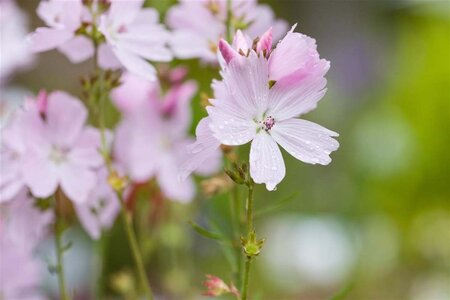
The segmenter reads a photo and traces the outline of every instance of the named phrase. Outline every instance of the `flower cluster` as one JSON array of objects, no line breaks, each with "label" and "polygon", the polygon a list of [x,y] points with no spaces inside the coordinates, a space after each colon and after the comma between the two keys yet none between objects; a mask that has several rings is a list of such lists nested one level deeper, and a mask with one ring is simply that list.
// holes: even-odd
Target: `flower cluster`
[{"label": "flower cluster", "polygon": [[[41,0],[36,13],[45,24],[24,38],[22,32],[11,33],[15,38],[20,36],[20,43],[7,43],[6,57],[21,58],[2,61],[1,85],[4,79],[30,59],[28,50],[39,52],[57,49],[73,63],[79,63],[92,58],[95,66],[92,74],[82,78],[82,91],[80,99],[62,91],[47,92],[42,90],[34,97],[27,96],[1,125],[0,148],[0,247],[2,258],[0,272],[1,279],[0,298],[15,299],[39,295],[39,267],[34,257],[36,246],[46,233],[49,224],[53,223],[60,281],[60,299],[66,299],[62,267],[61,222],[60,206],[66,205],[92,239],[99,239],[114,223],[118,214],[122,213],[125,230],[143,289],[149,299],[151,294],[133,224],[133,203],[128,202],[137,186],[151,186],[154,193],[164,199],[186,203],[195,199],[196,185],[191,173],[207,177],[220,171],[225,156],[238,172],[227,170],[217,175],[218,181],[209,181],[208,193],[231,190],[235,183],[246,185],[249,191],[246,207],[248,233],[241,237],[241,249],[238,240],[230,244],[245,255],[247,269],[263,248],[264,239],[257,239],[252,217],[252,199],[254,183],[264,183],[268,190],[274,190],[285,176],[285,166],[279,145],[297,159],[307,163],[325,165],[331,162],[330,153],[338,149],[337,133],[298,117],[314,109],[325,94],[326,78],[329,62],[319,57],[314,39],[294,31],[295,26],[278,42],[287,29],[286,23],[275,18],[271,9],[252,0],[184,0],[168,9],[166,20],[169,30],[159,22],[159,12],[146,6],[144,0]],[[175,58],[197,58],[220,69],[221,80],[214,80],[211,86],[214,95],[205,109],[208,116],[196,123],[196,141],[188,134],[195,119],[191,110],[200,85],[196,81],[185,79],[190,74],[187,68],[179,66],[170,69],[167,64],[155,64],[171,61]],[[233,284],[227,285],[220,278],[208,275],[206,295],[213,296],[229,293],[246,300],[248,283],[240,292]],[[238,155],[231,147],[250,143],[249,162],[239,165]],[[107,110],[117,112],[118,119],[105,123],[105,117]],[[1,15],[2,34],[10,35],[10,28],[2,25],[11,21]],[[13,0],[5,0],[0,5],[15,13]],[[210,233],[198,226],[200,232],[221,240],[221,235]]]}]

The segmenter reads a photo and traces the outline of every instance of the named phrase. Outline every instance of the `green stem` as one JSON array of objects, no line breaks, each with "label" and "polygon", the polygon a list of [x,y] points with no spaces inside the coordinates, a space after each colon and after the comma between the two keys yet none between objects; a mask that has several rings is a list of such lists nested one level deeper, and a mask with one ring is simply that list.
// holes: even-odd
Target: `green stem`
[{"label": "green stem", "polygon": [[[253,197],[254,183],[251,179],[251,181],[248,185],[248,196],[246,205],[247,217],[247,238],[250,234],[250,233],[253,229]],[[243,283],[241,291],[242,291],[242,300],[248,300],[249,281],[251,265],[252,261],[252,257],[247,256],[245,266]]]},{"label": "green stem", "polygon": [[[240,223],[240,206],[239,199],[238,190],[235,184],[232,189],[230,204],[231,219],[233,235],[233,240],[239,241]],[[235,281],[237,286],[240,286],[241,282],[242,272],[242,263],[241,248],[238,243],[234,245],[235,250],[236,266],[234,271],[234,275]]]},{"label": "green stem", "polygon": [[227,10],[226,27],[226,38],[229,43],[232,43],[233,34],[232,25],[232,0],[227,0],[227,7],[226,5]]},{"label": "green stem", "polygon": [[250,273],[252,258],[247,258],[245,265],[244,279],[243,283],[242,294],[241,300],[247,300],[248,298],[249,276],[250,278]]},{"label": "green stem", "polygon": [[66,289],[64,268],[63,257],[64,249],[63,249],[61,232],[62,234],[62,228],[60,210],[60,204],[62,199],[59,195],[60,191],[58,190],[55,195],[55,204],[54,208],[55,220],[54,224],[55,244],[55,248],[57,256],[57,267],[56,265],[57,270],[59,287],[60,297],[61,300],[69,300],[69,298]]},{"label": "green stem", "polygon": [[129,242],[133,257],[138,273],[139,278],[141,285],[144,290],[147,299],[152,300],[153,298],[152,292],[149,286],[148,279],[145,270],[142,258],[135,233],[132,227],[131,219],[127,212],[125,204],[122,195],[119,191],[118,196],[121,206],[121,212],[124,225],[127,237]]}]

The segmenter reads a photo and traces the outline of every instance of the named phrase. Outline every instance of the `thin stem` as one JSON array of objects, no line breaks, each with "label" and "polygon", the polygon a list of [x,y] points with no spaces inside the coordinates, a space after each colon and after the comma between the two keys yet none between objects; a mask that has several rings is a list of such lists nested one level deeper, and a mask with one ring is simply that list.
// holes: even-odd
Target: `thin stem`
[{"label": "thin stem", "polygon": [[58,189],[55,195],[55,203],[54,208],[55,220],[54,224],[55,244],[55,248],[57,256],[57,269],[60,298],[62,300],[68,300],[69,298],[66,290],[65,277],[64,269],[63,256],[64,251],[61,238],[62,228],[60,210],[60,206],[62,199],[60,196],[60,192]]},{"label": "thin stem", "polygon": [[227,0],[227,4],[226,8],[227,10],[226,27],[226,38],[229,43],[232,43],[233,32],[232,27],[232,2],[231,0]]},{"label": "thin stem", "polygon": [[138,273],[139,278],[141,285],[144,290],[147,299],[152,300],[153,298],[152,292],[149,286],[148,282],[149,282],[146,274],[141,254],[138,245],[137,239],[134,231],[132,227],[131,219],[127,213],[126,207],[121,193],[119,191],[118,196],[121,206],[121,211],[123,222],[134,260]]},{"label": "thin stem", "polygon": [[246,205],[247,213],[247,229],[248,233],[253,230],[253,192],[254,184],[255,183],[251,182],[248,187],[248,196]]},{"label": "thin stem", "polygon": [[252,258],[247,258],[247,260],[245,264],[244,280],[243,282],[242,295],[241,300],[247,300],[248,298],[249,276],[250,278],[250,273]]},{"label": "thin stem", "polygon": [[[232,189],[231,197],[230,202],[231,222],[232,224],[233,238],[235,241],[239,241],[240,223],[240,206],[239,199],[238,190],[235,184]],[[236,281],[237,286],[240,286],[241,282],[242,274],[242,263],[241,248],[238,243],[234,245],[235,251],[236,260],[236,264],[234,272],[234,276]]]},{"label": "thin stem", "polygon": [[[247,237],[249,236],[251,231],[253,231],[253,195],[254,183],[251,179],[251,181],[248,185],[248,196],[246,205],[247,217]],[[249,279],[252,260],[253,260],[252,257],[248,256],[247,255],[246,260],[244,274],[243,285],[241,291],[242,289],[242,300],[247,300],[248,296]]]}]

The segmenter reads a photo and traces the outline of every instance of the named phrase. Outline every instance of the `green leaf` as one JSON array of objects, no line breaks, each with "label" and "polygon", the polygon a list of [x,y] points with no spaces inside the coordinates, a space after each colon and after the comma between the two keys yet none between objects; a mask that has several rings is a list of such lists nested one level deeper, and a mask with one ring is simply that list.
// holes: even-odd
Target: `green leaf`
[{"label": "green leaf", "polygon": [[192,221],[189,221],[189,223],[196,232],[205,237],[208,238],[221,241],[225,240],[225,238],[222,234],[215,232],[210,231],[200,226]]},{"label": "green leaf", "polygon": [[255,212],[254,217],[256,218],[261,216],[262,215],[267,214],[267,213],[276,211],[284,207],[288,204],[295,198],[299,195],[297,194],[299,193],[295,192],[289,196],[278,201],[272,205],[268,207],[261,209]]}]

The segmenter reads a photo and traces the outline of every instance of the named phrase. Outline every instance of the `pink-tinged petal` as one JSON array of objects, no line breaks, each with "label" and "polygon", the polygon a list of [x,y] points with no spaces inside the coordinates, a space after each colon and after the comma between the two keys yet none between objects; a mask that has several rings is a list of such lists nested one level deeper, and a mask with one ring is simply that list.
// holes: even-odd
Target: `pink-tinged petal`
[{"label": "pink-tinged petal", "polygon": [[166,197],[172,200],[181,202],[185,203],[191,201],[195,194],[195,186],[191,178],[181,181],[177,180],[179,172],[179,165],[175,157],[170,155],[174,153],[168,153],[158,158],[160,160],[157,175],[157,181],[163,192]]},{"label": "pink-tinged petal", "polygon": [[147,41],[143,42],[138,42],[130,41],[125,39],[121,39],[117,44],[117,48],[121,51],[125,51],[133,54],[138,56],[143,59],[154,61],[163,62],[170,62],[173,58],[171,51],[162,43],[152,43]]},{"label": "pink-tinged petal", "polygon": [[[272,53],[269,60],[270,78],[272,80],[278,81],[300,69],[308,67],[312,67],[321,61],[317,50],[316,41],[308,36],[299,33],[293,32],[295,25],[278,44]],[[328,69],[326,69],[322,75],[323,77]]]},{"label": "pink-tinged petal", "polygon": [[20,179],[22,178],[18,178],[17,180],[10,181],[6,183],[2,183],[0,187],[0,204],[3,203],[13,200],[24,188],[24,182]]},{"label": "pink-tinged petal", "polygon": [[214,158],[221,153],[220,148],[220,143],[213,135],[213,133],[209,127],[211,120],[208,116],[205,118],[201,119],[197,126],[196,130],[196,134],[197,138],[195,143],[191,145],[186,148],[186,152],[188,156],[181,165],[179,177],[181,180],[185,180],[191,173],[197,170],[201,170],[203,165],[209,160]]},{"label": "pink-tinged petal", "polygon": [[143,8],[137,15],[135,19],[133,20],[133,24],[157,24],[159,21],[159,13],[156,9],[150,8]]},{"label": "pink-tinged petal", "polygon": [[208,114],[211,120],[210,128],[212,131],[215,138],[220,141],[221,144],[228,145],[242,145],[247,143],[252,140],[256,133],[257,125],[250,119],[244,119],[237,116],[229,113],[220,107],[208,106],[207,108]]},{"label": "pink-tinged petal", "polygon": [[76,212],[80,222],[83,227],[92,239],[98,239],[104,229],[109,229],[113,224],[120,210],[120,204],[116,194],[107,181],[108,171],[104,168],[97,172],[98,178],[97,186],[90,195],[88,200],[84,203],[75,205]]},{"label": "pink-tinged petal", "polygon": [[131,178],[135,181],[142,182],[147,180],[154,175],[156,169],[157,157],[155,151],[155,146],[153,142],[155,139],[154,133],[152,128],[148,128],[145,123],[141,123],[131,117],[123,120],[116,129],[116,138],[114,144],[114,155],[119,163],[123,166]]},{"label": "pink-tinged petal", "polygon": [[279,148],[276,142],[270,135],[263,131],[261,131],[254,139],[252,142],[250,152],[250,174],[255,183],[264,183],[269,191],[273,191],[285,175],[285,168],[284,161]]},{"label": "pink-tinged petal", "polygon": [[273,31],[271,26],[260,38],[260,39],[257,44],[257,52],[259,53],[261,52],[270,53],[272,46],[272,41]]},{"label": "pink-tinged petal", "polygon": [[233,43],[232,44],[233,48],[237,50],[237,51],[242,50],[242,51],[245,55],[250,48],[252,44],[251,38],[243,34],[244,33],[240,30],[237,30],[237,31],[233,39]]},{"label": "pink-tinged petal", "polygon": [[52,163],[44,156],[37,155],[34,153],[29,153],[24,159],[22,167],[25,172],[23,172],[23,176],[25,184],[30,188],[32,194],[36,197],[41,198],[45,198],[50,196],[56,191],[58,184],[58,171],[56,166]]},{"label": "pink-tinged petal", "polygon": [[239,53],[236,52],[228,43],[228,42],[222,39],[220,39],[219,44],[219,50],[222,55],[222,56],[227,64],[233,59],[237,57],[239,57]]},{"label": "pink-tinged petal", "polygon": [[117,58],[129,72],[133,73],[142,77],[150,81],[156,81],[156,70],[152,65],[142,58],[128,51],[116,49],[112,49]]},{"label": "pink-tinged petal", "polygon": [[[273,116],[277,122],[278,121],[289,119],[308,112],[316,108],[318,101],[323,98],[326,92],[326,78],[313,76],[308,78],[297,78],[290,76],[288,76],[277,82],[269,92],[269,108],[267,114]],[[302,84],[295,84],[296,82]]]},{"label": "pink-tinged petal", "polygon": [[122,84],[113,90],[111,94],[112,101],[121,112],[125,114],[137,113],[148,107],[149,98],[156,98],[159,93],[159,85],[153,82],[150,82],[142,77],[128,72],[127,72],[122,75],[121,80]]},{"label": "pink-tinged petal", "polygon": [[97,178],[95,172],[86,168],[85,166],[81,166],[71,163],[67,162],[60,166],[61,187],[67,197],[75,203],[80,204],[86,202],[90,193],[92,192],[96,185]]},{"label": "pink-tinged petal", "polygon": [[177,134],[185,135],[186,130],[187,130],[191,123],[191,119],[192,115],[190,107],[191,100],[197,91],[197,85],[195,81],[188,81],[183,84],[177,85],[170,89],[165,96],[161,111],[167,122],[170,126],[172,131]]},{"label": "pink-tinged petal", "polygon": [[91,40],[84,36],[77,36],[58,47],[58,50],[65,54],[72,63],[78,63],[82,62],[86,60],[94,55],[94,46]]},{"label": "pink-tinged petal", "polygon": [[231,99],[226,99],[226,101],[234,101],[233,105],[246,114],[247,118],[252,119],[256,117],[260,117],[266,110],[269,90],[268,81],[269,81],[268,66],[267,60],[262,56],[258,57],[254,51],[251,52],[248,58],[233,59],[228,66],[223,72],[223,80],[225,83]]},{"label": "pink-tinged petal", "polygon": [[101,166],[103,162],[103,159],[100,153],[101,139],[99,130],[92,127],[87,127],[89,128],[84,129],[75,143],[72,149],[68,154],[68,160],[71,162],[81,166],[91,167],[95,168]]},{"label": "pink-tinged petal", "polygon": [[48,131],[50,138],[56,145],[64,147],[71,147],[81,132],[87,117],[87,111],[81,101],[64,92],[57,91],[50,94],[48,98],[48,105],[46,117]]},{"label": "pink-tinged petal", "polygon": [[141,10],[143,4],[144,4],[145,0],[115,0],[111,1],[111,5],[108,12],[108,17],[114,24],[121,25],[129,24],[133,22],[136,18]]},{"label": "pink-tinged petal", "polygon": [[338,134],[319,125],[305,120],[297,119],[290,119],[275,124],[271,131],[272,136],[286,151],[297,159],[307,163],[326,165],[331,162],[330,153],[338,149],[339,144],[336,140],[332,138],[338,136]]},{"label": "pink-tinged petal", "polygon": [[208,41],[205,37],[193,32],[181,29],[173,32],[171,37],[168,42],[171,49],[174,54],[177,58],[183,59],[187,59],[200,57],[211,61],[216,58],[215,53],[209,49]]},{"label": "pink-tinged petal", "polygon": [[28,38],[29,38],[30,46],[31,51],[36,52],[41,52],[50,50],[58,47],[69,41],[74,36],[73,32],[67,30],[63,30],[41,27],[36,29],[36,31],[30,34]]},{"label": "pink-tinged petal", "polygon": [[37,9],[37,14],[49,27],[61,29],[63,28],[68,30],[75,31],[81,24],[83,9],[83,5],[81,0],[71,0],[69,1],[41,1]]},{"label": "pink-tinged petal", "polygon": [[104,69],[117,69],[122,67],[122,65],[115,55],[110,45],[106,43],[99,45],[98,54],[98,62],[100,67]]}]

